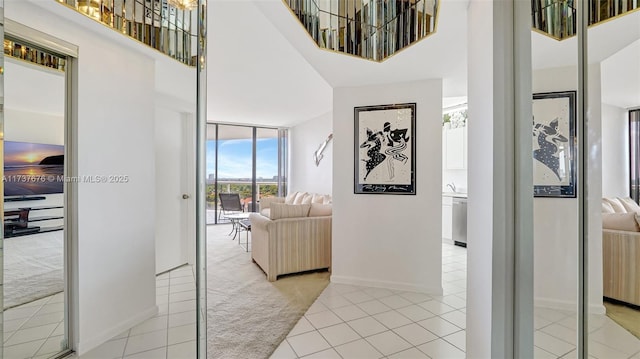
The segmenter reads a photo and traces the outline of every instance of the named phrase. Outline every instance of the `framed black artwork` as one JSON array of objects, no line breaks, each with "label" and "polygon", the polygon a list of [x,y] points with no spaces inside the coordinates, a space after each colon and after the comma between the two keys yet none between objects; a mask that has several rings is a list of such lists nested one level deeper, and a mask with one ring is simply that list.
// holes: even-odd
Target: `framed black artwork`
[{"label": "framed black artwork", "polygon": [[415,177],[415,159],[416,155],[415,140],[416,104],[411,103],[400,104],[358,107],[354,108],[354,150],[355,154],[354,177],[354,194],[396,194],[415,195],[416,191]]},{"label": "framed black artwork", "polygon": [[533,169],[534,197],[563,197],[576,198],[576,164],[575,160],[576,148],[576,91],[558,92],[533,94]]}]

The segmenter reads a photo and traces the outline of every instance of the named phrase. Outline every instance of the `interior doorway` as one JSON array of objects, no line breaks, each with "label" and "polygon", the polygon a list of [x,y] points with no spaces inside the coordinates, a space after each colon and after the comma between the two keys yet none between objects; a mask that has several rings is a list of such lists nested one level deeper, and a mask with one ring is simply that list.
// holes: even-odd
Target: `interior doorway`
[{"label": "interior doorway", "polygon": [[155,121],[156,155],[156,273],[162,273],[185,264],[195,264],[195,247],[194,242],[188,239],[194,238],[195,218],[195,206],[194,202],[195,184],[194,176],[195,170],[195,125],[193,116],[188,113],[179,112],[164,108],[157,108]]}]

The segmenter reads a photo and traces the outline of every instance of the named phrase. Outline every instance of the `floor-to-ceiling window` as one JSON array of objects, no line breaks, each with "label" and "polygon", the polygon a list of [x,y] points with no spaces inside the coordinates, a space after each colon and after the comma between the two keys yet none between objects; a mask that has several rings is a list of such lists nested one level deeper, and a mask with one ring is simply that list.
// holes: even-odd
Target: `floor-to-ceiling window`
[{"label": "floor-to-ceiling window", "polygon": [[257,211],[259,207],[259,200],[263,197],[279,196],[285,194],[286,179],[284,175],[286,171],[286,130],[282,129],[218,124],[208,124],[207,137],[207,224],[226,222],[224,215],[225,211],[220,202],[219,193],[227,193],[238,194],[242,211],[247,212]]}]

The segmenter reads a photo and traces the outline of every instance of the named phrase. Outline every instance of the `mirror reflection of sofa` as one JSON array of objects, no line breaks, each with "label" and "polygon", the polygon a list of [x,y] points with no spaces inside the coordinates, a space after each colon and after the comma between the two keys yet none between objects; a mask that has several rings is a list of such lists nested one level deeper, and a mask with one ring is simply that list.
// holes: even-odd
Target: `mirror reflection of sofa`
[{"label": "mirror reflection of sofa", "polygon": [[251,213],[249,218],[251,223],[251,232],[252,260],[266,273],[268,281],[274,281],[281,275],[321,269],[331,269],[331,247],[332,213],[331,196],[296,192],[283,197],[260,198],[260,213]]},{"label": "mirror reflection of sofa", "polygon": [[635,201],[628,197],[624,198],[603,198],[602,205],[603,240],[603,293],[604,297],[635,305],[640,307],[640,207]]}]

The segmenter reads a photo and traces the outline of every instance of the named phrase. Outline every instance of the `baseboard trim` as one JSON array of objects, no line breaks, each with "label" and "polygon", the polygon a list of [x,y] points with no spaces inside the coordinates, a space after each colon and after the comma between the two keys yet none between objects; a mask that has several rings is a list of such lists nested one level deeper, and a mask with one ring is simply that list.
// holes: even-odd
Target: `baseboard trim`
[{"label": "baseboard trim", "polygon": [[[539,307],[560,310],[572,312],[577,312],[577,302],[568,301],[546,298],[541,298],[539,297],[534,299],[534,303],[535,307]],[[597,304],[591,303],[589,306],[589,313],[594,314],[602,315],[606,314],[606,309],[603,304]]]},{"label": "baseboard trim", "polygon": [[113,327],[103,331],[99,334],[93,337],[83,341],[81,340],[78,344],[76,351],[80,357],[93,349],[108,341],[112,338],[118,335],[136,325],[154,316],[160,311],[157,305],[156,305],[147,310],[138,314],[119,324]]},{"label": "baseboard trim", "polygon": [[367,279],[354,277],[333,275],[329,276],[332,283],[363,286],[387,289],[408,291],[428,294],[433,295],[443,295],[443,287],[426,287],[404,282],[397,282]]}]

